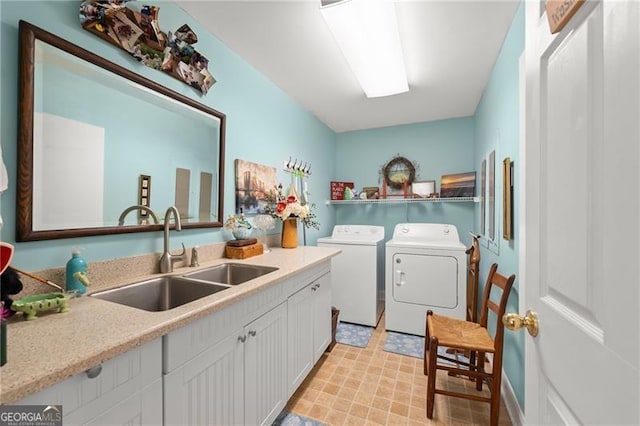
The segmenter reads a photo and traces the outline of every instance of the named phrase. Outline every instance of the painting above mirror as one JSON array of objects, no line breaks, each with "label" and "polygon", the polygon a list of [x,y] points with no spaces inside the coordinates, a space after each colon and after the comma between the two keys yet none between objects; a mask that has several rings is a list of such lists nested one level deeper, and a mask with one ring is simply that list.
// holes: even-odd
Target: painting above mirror
[{"label": "painting above mirror", "polygon": [[[223,192],[225,115],[95,55],[30,24],[20,21],[21,76],[20,127],[18,146],[17,241],[24,241],[160,230],[163,223],[155,224],[149,209],[162,221],[167,207],[177,205],[184,228],[221,227]],[[136,204],[147,208],[135,209]]]}]

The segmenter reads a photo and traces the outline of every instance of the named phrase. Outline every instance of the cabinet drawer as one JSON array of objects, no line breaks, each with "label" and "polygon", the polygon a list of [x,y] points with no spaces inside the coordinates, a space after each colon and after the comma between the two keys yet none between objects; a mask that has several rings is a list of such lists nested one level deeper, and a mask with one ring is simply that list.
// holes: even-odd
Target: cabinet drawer
[{"label": "cabinet drawer", "polygon": [[65,419],[70,416],[79,423],[84,423],[109,409],[162,377],[162,354],[161,339],[156,339],[103,363],[101,372],[98,376],[92,379],[84,373],[79,374],[21,400],[19,404],[63,405],[63,415]]}]

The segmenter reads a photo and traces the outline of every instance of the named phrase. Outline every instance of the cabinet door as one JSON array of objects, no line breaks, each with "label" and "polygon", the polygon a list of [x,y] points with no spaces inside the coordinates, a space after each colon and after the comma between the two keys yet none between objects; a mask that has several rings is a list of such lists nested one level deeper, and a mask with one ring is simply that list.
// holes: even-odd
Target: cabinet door
[{"label": "cabinet door", "polygon": [[168,374],[164,376],[164,391],[165,425],[232,425],[244,423],[244,342],[244,333],[241,328],[235,333]]},{"label": "cabinet door", "polygon": [[270,425],[285,406],[287,399],[287,371],[286,367],[287,357],[287,304],[283,303],[260,317],[245,327],[246,341],[245,354],[245,425]]},{"label": "cabinet door", "polygon": [[288,371],[287,376],[289,392],[290,396],[298,388],[313,366],[313,359],[314,355],[313,351],[314,319],[314,300],[315,292],[311,290],[313,283],[290,296],[287,303],[288,315]]},{"label": "cabinet door", "polygon": [[313,322],[313,363],[315,364],[324,352],[331,341],[331,281],[330,274],[326,274],[310,285],[313,292],[313,313],[314,317]]},{"label": "cabinet door", "polygon": [[[150,385],[161,378],[162,354],[161,339],[156,339],[109,360],[103,363],[99,374],[95,378],[90,378],[84,373],[79,374],[25,398],[18,403],[22,405],[63,405],[63,416],[65,424],[83,424],[96,418],[138,392],[145,389]],[[162,401],[160,397],[154,404],[160,412]]]},{"label": "cabinet door", "polygon": [[140,391],[93,419],[86,423],[76,421],[72,418],[64,417],[64,424],[82,424],[99,426],[104,425],[145,425],[154,426],[161,425],[163,421],[162,394],[162,379],[157,379],[154,383]]}]

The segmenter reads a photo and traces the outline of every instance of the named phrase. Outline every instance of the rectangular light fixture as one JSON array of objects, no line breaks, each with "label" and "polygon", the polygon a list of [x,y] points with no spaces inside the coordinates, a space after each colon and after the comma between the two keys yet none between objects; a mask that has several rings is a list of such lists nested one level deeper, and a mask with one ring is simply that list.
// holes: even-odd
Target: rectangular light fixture
[{"label": "rectangular light fixture", "polygon": [[343,0],[320,7],[321,13],[367,97],[379,97],[392,95],[408,91],[408,85],[400,41],[394,4],[392,0]]}]

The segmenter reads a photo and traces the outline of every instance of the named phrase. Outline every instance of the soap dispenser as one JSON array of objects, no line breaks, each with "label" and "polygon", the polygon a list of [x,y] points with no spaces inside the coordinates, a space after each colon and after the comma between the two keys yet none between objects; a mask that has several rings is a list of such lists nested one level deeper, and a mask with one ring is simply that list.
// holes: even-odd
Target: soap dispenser
[{"label": "soap dispenser", "polygon": [[80,250],[76,248],[73,250],[71,259],[66,263],[66,292],[75,292],[79,295],[86,293],[86,288],[83,282],[87,281],[82,277],[86,277],[87,265],[85,259],[80,256]]}]

